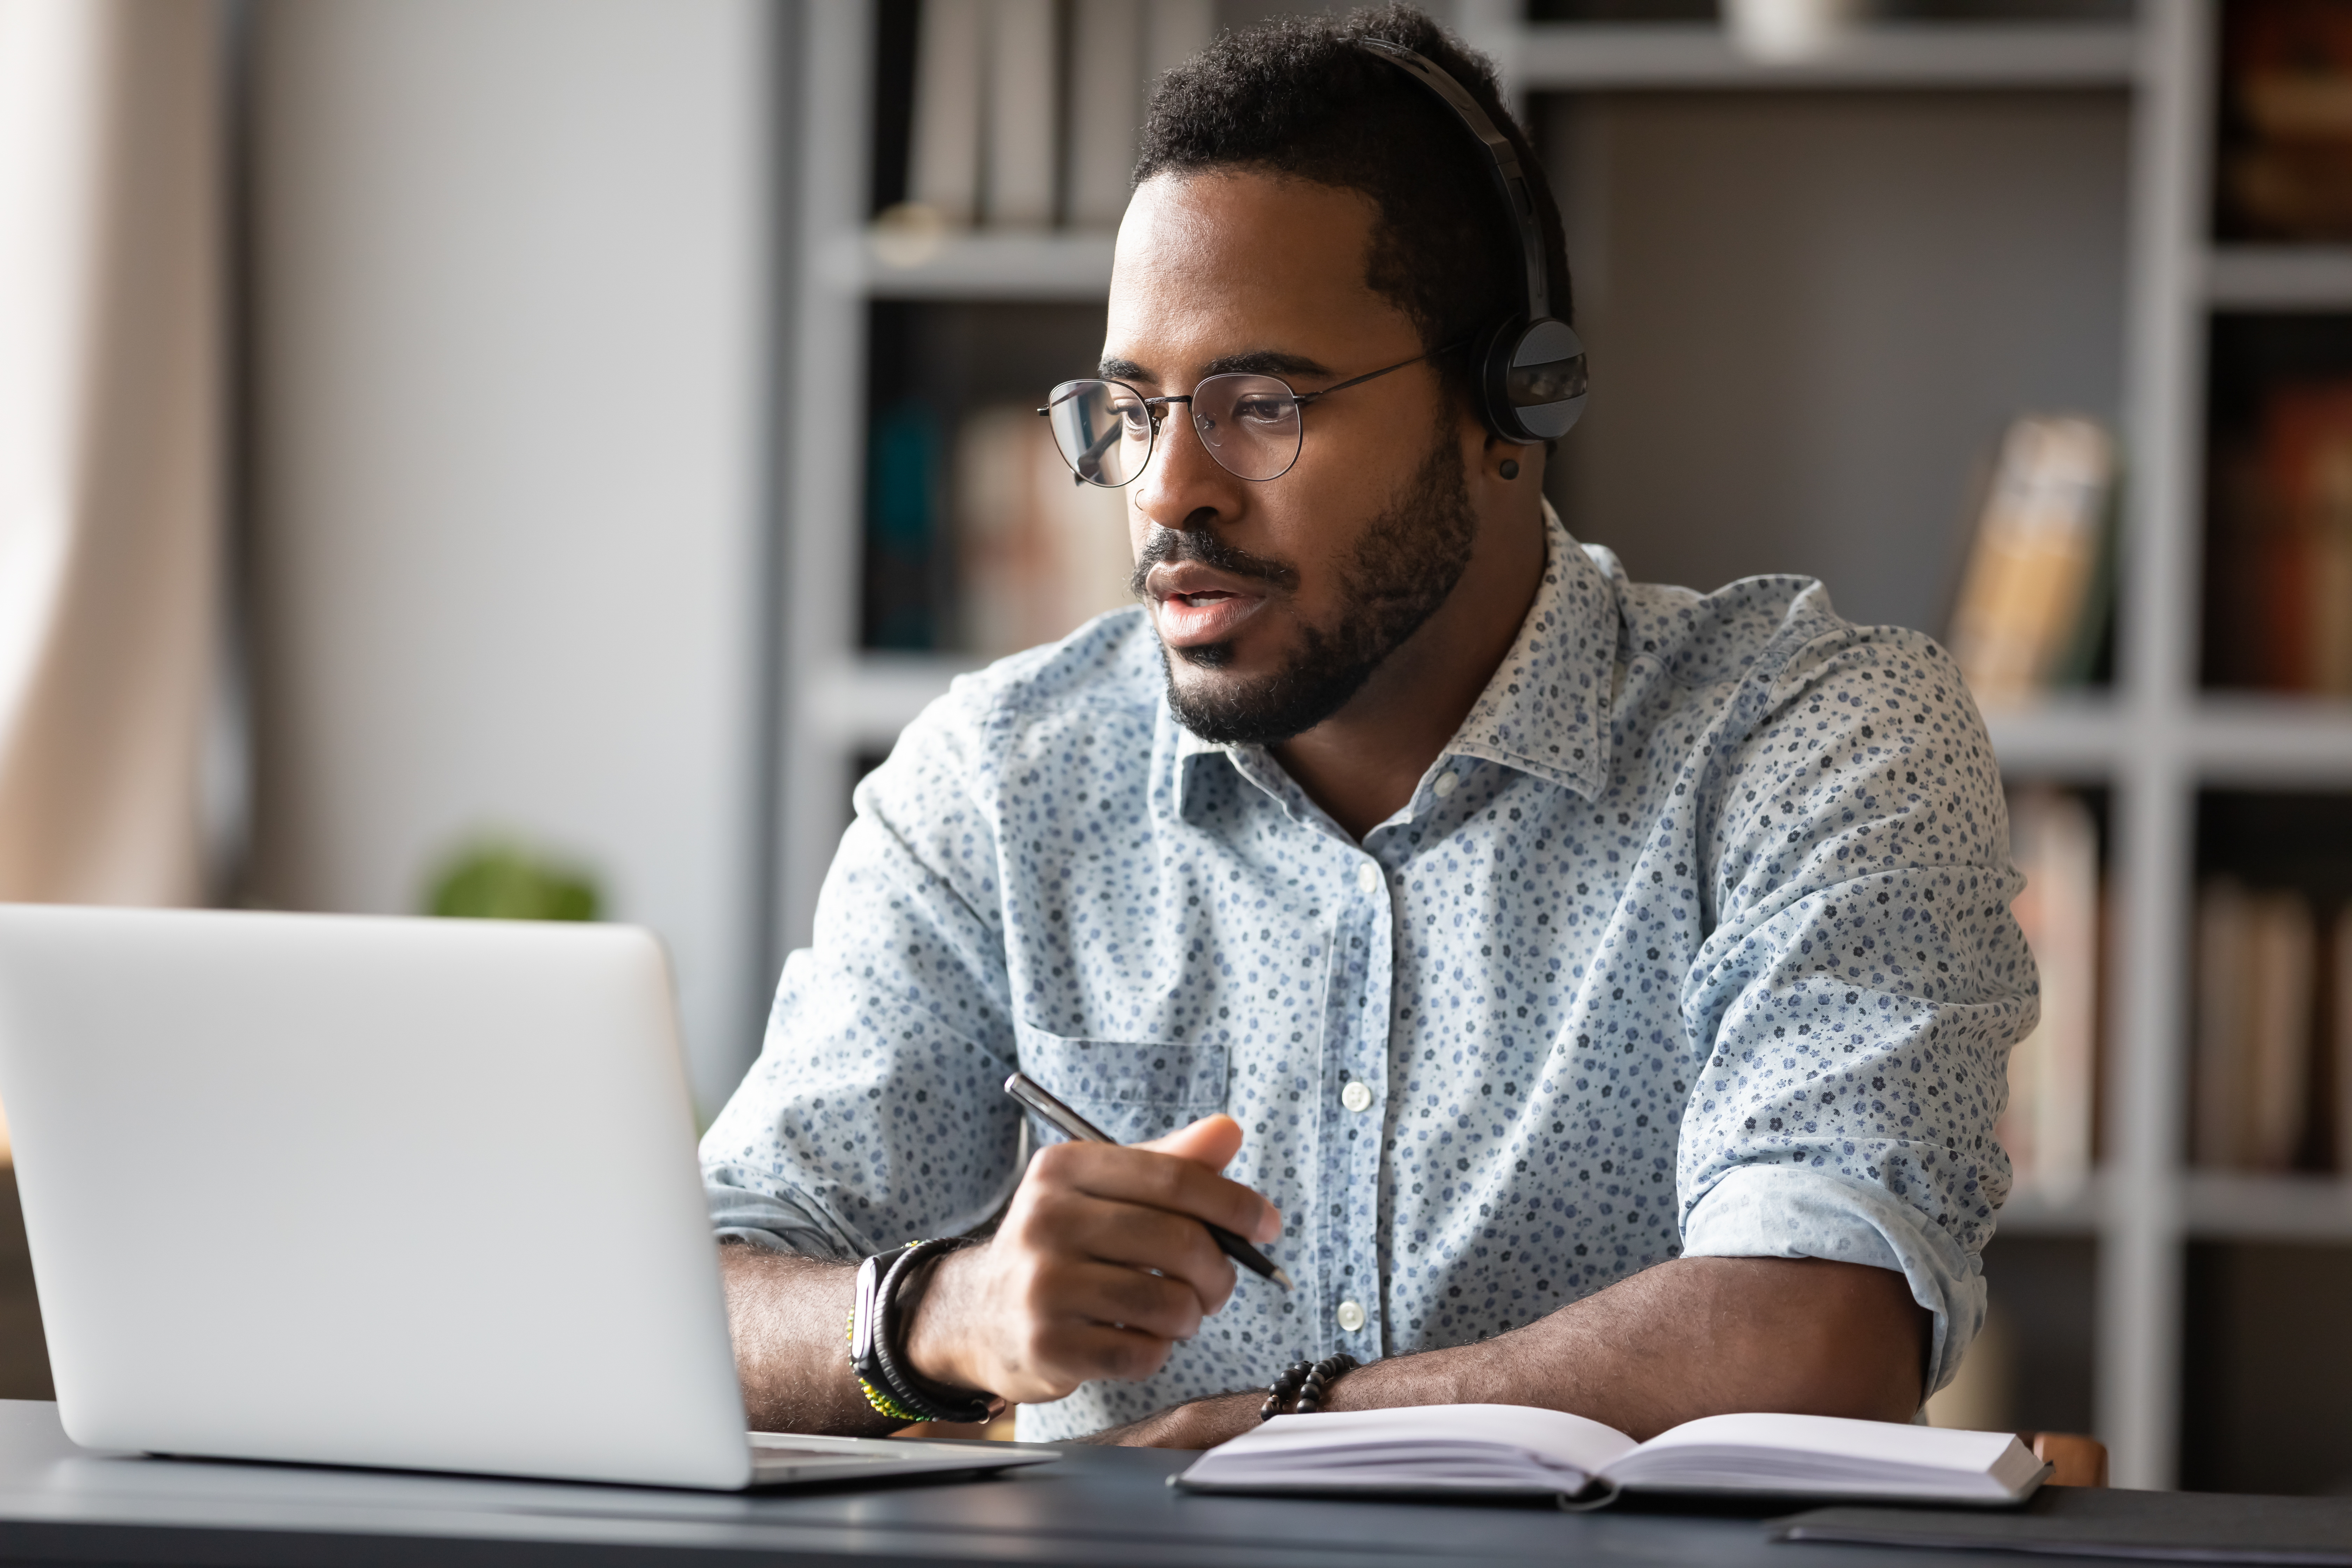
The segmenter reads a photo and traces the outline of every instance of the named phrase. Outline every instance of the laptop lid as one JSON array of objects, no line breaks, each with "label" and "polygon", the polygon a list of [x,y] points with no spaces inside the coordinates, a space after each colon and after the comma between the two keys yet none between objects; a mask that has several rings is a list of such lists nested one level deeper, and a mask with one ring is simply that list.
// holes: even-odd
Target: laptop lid
[{"label": "laptop lid", "polygon": [[0,906],[0,1076],[61,1417],[77,1443],[160,1453],[443,1469],[712,1488],[744,1486],[752,1465],[698,1172],[667,959],[649,932],[624,926]]}]

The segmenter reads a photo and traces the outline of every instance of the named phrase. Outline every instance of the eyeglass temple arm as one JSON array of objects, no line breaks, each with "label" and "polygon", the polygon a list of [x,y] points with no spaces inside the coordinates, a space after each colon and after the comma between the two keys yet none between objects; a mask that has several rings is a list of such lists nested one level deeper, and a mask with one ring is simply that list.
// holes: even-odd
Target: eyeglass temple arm
[{"label": "eyeglass temple arm", "polygon": [[1452,352],[1469,346],[1471,340],[1465,339],[1424,353],[1412,358],[1348,380],[1313,393],[1293,394],[1294,401],[1302,405],[1336,393]]}]

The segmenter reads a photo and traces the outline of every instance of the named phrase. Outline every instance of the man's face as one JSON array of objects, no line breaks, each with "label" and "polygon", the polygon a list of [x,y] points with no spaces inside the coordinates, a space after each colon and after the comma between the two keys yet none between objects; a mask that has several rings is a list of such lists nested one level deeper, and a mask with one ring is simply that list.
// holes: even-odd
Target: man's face
[{"label": "man's face", "polygon": [[[1231,475],[1209,456],[1182,405],[1170,407],[1149,467],[1128,489],[1138,583],[1163,646],[1171,704],[1186,726],[1213,741],[1274,742],[1309,729],[1341,708],[1378,667],[1446,600],[1468,563],[1476,529],[1464,479],[1480,441],[1475,424],[1449,405],[1433,365],[1414,364],[1307,406],[1297,462],[1280,479],[1255,482]],[[1151,179],[1136,193],[1119,233],[1102,373],[1154,396],[1190,394],[1201,377],[1233,370],[1276,375],[1304,395],[1419,355],[1424,348],[1412,320],[1364,283],[1374,208],[1357,193],[1257,174],[1224,174]]]}]

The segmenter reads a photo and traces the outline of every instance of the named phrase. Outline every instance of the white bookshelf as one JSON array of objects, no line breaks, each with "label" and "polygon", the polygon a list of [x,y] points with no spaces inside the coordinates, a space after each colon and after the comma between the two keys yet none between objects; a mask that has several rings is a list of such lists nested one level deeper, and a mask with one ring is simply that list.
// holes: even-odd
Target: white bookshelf
[{"label": "white bookshelf", "polygon": [[[1515,93],[1576,90],[2126,89],[2133,109],[2124,414],[2135,479],[2127,499],[2115,687],[1989,717],[1995,747],[2011,776],[2105,787],[2110,798],[2109,852],[2118,910],[2106,1015],[2105,1167],[2082,1190],[2060,1199],[2023,1193],[2003,1215],[2002,1232],[2096,1241],[2095,1420],[2121,1486],[2171,1485],[2179,1448],[2184,1248],[2192,1238],[2352,1242],[2352,1183],[2195,1173],[2184,1168],[2189,952],[2197,791],[2206,786],[2352,789],[2352,707],[2283,699],[2208,697],[2197,688],[2205,318],[2210,309],[2352,309],[2352,252],[2212,247],[2207,240],[2214,0],[2145,0],[2137,26],[1889,26],[1802,67],[1757,64],[1706,26],[1525,26],[1512,0],[1461,0],[1455,25],[1503,64]],[[802,138],[795,217],[803,262],[793,284],[787,393],[789,574],[779,910],[785,944],[804,942],[817,889],[842,827],[853,760],[886,752],[898,731],[969,660],[866,653],[857,649],[866,305],[872,300],[1091,300],[1106,292],[1112,252],[1107,235],[988,235],[953,239],[913,265],[894,265],[865,228],[871,15],[850,0],[810,0],[800,57],[808,123],[829,130]]]},{"label": "white bookshelf", "polygon": [[2215,308],[2249,310],[2352,310],[2352,247],[2241,245],[2212,247],[2202,256],[2206,296]]},{"label": "white bookshelf", "polygon": [[824,267],[830,281],[845,295],[868,299],[929,299],[1033,300],[1088,300],[1106,297],[1111,272],[1114,237],[1108,234],[1028,233],[965,235],[942,239],[934,249],[917,258],[893,258],[889,247],[869,233],[858,231],[836,236],[824,251]]},{"label": "white bookshelf", "polygon": [[2107,87],[2128,84],[2136,69],[2137,32],[2123,26],[1920,24],[1864,29],[1818,58],[1782,63],[1761,62],[1735,48],[1722,29],[1711,25],[1517,25],[1508,7],[1476,5],[1459,7],[1460,23],[1507,66],[1519,92],[1566,90],[1797,89],[1989,89]]}]

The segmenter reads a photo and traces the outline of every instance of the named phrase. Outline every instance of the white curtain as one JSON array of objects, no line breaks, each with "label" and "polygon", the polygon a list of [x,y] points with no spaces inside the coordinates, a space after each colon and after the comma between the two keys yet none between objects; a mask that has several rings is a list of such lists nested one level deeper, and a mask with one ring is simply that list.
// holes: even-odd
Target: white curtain
[{"label": "white curtain", "polygon": [[199,899],[205,877],[198,788],[214,664],[223,441],[221,16],[215,0],[0,0],[0,900],[177,904]]}]

